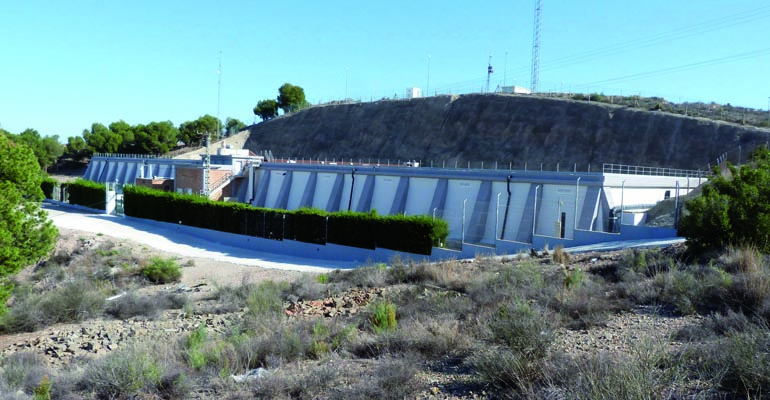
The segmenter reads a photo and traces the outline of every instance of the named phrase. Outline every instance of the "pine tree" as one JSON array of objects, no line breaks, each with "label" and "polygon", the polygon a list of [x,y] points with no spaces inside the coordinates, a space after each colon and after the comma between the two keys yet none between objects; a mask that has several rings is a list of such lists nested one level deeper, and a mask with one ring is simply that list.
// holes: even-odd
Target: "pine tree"
[{"label": "pine tree", "polygon": [[42,179],[41,169],[32,150],[23,145],[12,142],[6,135],[0,133],[0,314],[5,311],[4,305],[14,286],[9,278],[20,271],[24,266],[29,265],[48,255],[53,248],[59,233],[40,206],[43,195],[40,186]]}]

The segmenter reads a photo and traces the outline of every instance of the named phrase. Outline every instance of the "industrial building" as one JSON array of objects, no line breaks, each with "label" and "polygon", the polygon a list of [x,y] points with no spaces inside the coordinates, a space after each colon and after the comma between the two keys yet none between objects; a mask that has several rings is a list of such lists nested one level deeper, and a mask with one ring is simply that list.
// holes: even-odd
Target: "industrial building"
[{"label": "industrial building", "polygon": [[305,207],[334,211],[376,212],[380,214],[428,215],[446,220],[450,230],[448,240],[435,252],[453,251],[472,256],[479,252],[508,254],[534,247],[562,245],[568,247],[604,242],[676,236],[674,229],[644,227],[646,210],[659,201],[684,195],[702,183],[706,176],[698,171],[616,165],[605,165],[602,171],[534,171],[530,170],[409,167],[394,165],[289,160],[269,161],[246,150],[221,147],[214,154],[201,156],[201,160],[185,160],[157,157],[97,154],[92,159],[83,178],[99,182],[143,185],[163,190],[206,195],[214,200],[237,201],[259,207],[291,210]]}]

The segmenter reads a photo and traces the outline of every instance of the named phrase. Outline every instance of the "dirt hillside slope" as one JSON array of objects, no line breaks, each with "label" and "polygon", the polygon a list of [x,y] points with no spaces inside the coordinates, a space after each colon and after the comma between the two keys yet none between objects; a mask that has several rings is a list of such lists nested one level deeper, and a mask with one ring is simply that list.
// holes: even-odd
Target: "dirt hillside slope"
[{"label": "dirt hillside slope", "polygon": [[385,100],[376,102],[319,106],[254,125],[245,147],[257,152],[270,149],[276,157],[359,159],[422,159],[424,166],[433,161],[435,165],[484,161],[488,167],[496,162],[506,166],[511,163],[521,169],[526,161],[531,168],[542,163],[552,170],[557,162],[564,167],[577,163],[580,170],[600,168],[602,163],[610,163],[692,169],[703,168],[726,151],[737,151],[739,145],[745,152],[768,139],[769,130],[704,119],[601,103],[514,95],[477,94],[458,96],[444,96],[407,100]]}]

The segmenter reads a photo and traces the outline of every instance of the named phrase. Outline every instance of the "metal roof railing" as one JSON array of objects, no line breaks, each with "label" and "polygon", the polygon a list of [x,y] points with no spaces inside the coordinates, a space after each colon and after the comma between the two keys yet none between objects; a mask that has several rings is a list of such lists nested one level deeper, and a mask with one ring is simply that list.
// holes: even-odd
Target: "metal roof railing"
[{"label": "metal roof railing", "polygon": [[608,174],[622,174],[639,175],[656,176],[679,177],[685,177],[706,178],[712,175],[711,171],[678,169],[655,167],[636,166],[617,164],[609,164],[605,163],[603,166],[603,173]]}]

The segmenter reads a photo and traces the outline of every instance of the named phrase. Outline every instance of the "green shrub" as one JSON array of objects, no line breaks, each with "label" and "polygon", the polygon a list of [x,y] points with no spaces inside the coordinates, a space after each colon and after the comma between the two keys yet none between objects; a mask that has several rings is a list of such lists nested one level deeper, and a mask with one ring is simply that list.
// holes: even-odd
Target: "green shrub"
[{"label": "green shrub", "polygon": [[383,357],[372,372],[352,385],[345,385],[335,389],[335,398],[342,399],[367,399],[398,400],[412,398],[420,398],[417,394],[424,390],[418,383],[416,361],[406,357]]},{"label": "green shrub", "polygon": [[48,375],[45,375],[41,380],[39,384],[34,388],[33,393],[33,400],[51,400],[51,394],[52,384]]},{"label": "green shrub", "polygon": [[180,268],[174,259],[165,259],[158,257],[154,257],[150,259],[149,264],[145,265],[141,270],[141,274],[150,281],[157,284],[162,284],[179,281],[182,273]]},{"label": "green shrub", "polygon": [[293,211],[256,208],[246,204],[216,202],[200,196],[159,191],[139,186],[125,186],[124,190],[125,214],[130,216],[227,232],[279,240],[286,239],[318,244],[332,243],[342,245],[370,249],[379,247],[411,253],[430,255],[433,247],[445,242],[448,234],[448,224],[441,219],[434,220],[426,216],[378,216],[375,210],[367,213],[353,212],[328,213],[322,210],[300,209]]},{"label": "green shrub", "polygon": [[67,183],[66,185],[69,196],[69,203],[95,209],[104,210],[106,206],[106,185],[99,183],[82,179],[75,180],[77,181]]},{"label": "green shrub", "polygon": [[88,364],[79,383],[81,390],[95,394],[98,398],[107,399],[120,399],[137,398],[142,393],[152,393],[160,384],[163,371],[159,363],[148,349],[138,348],[129,346],[115,351]]},{"label": "green shrub", "polygon": [[500,306],[488,319],[488,327],[492,335],[493,340],[507,346],[515,352],[533,360],[543,358],[547,352],[553,340],[553,334],[551,326],[546,315],[524,302],[515,301],[513,304]]},{"label": "green shrub", "polygon": [[193,369],[199,370],[205,366],[206,366],[206,356],[203,351],[203,348],[207,340],[207,332],[205,324],[201,323],[197,329],[193,331],[185,338],[184,345],[188,362]]},{"label": "green shrub", "polygon": [[28,352],[18,352],[4,357],[1,364],[0,377],[4,385],[11,389],[20,390],[27,392],[32,392],[42,381],[49,373],[46,360],[41,356]]},{"label": "green shrub", "polygon": [[54,189],[58,185],[58,181],[54,179],[49,177],[45,177],[41,183],[41,188],[46,199],[53,199],[53,195]]},{"label": "green shrub", "polygon": [[680,221],[678,235],[686,238],[688,246],[697,252],[720,249],[731,245],[752,246],[764,253],[770,252],[770,241],[766,235],[770,230],[770,202],[756,200],[770,197],[770,150],[762,146],[756,149],[750,157],[750,163],[737,168],[729,165],[730,177],[719,174],[715,175],[704,185],[700,196],[685,203],[687,211]]},{"label": "green shrub", "polygon": [[370,317],[370,322],[373,329],[376,333],[391,332],[397,328],[396,309],[396,305],[388,301],[379,301],[373,304],[372,314]]},{"label": "green shrub", "polygon": [[531,398],[536,387],[542,383],[546,369],[542,359],[532,358],[522,353],[507,347],[493,347],[479,351],[471,357],[470,362],[477,377],[501,396],[510,396],[514,398]]},{"label": "green shrub", "polygon": [[2,320],[3,329],[7,332],[18,332],[23,331],[32,332],[57,323],[77,322],[102,315],[104,310],[104,295],[90,282],[83,280],[68,282],[50,291],[38,292],[29,287],[20,287],[16,292],[16,301]]},{"label": "green shrub", "polygon": [[158,317],[163,310],[172,309],[181,309],[187,302],[186,296],[169,293],[159,293],[152,296],[143,296],[139,295],[134,291],[129,291],[125,295],[118,298],[107,303],[105,313],[119,319],[126,319],[137,316],[141,316],[148,317],[153,319]]},{"label": "green shrub", "polygon": [[757,326],[744,332],[728,334],[723,338],[712,342],[695,354],[687,354],[698,377],[706,377],[720,389],[729,394],[735,394],[740,398],[763,398],[770,390],[770,338],[767,334],[767,326]]},{"label": "green shrub", "polygon": [[260,284],[252,291],[248,295],[246,302],[248,309],[248,316],[260,318],[258,317],[273,315],[281,315],[283,312],[283,292],[288,288],[288,284],[284,283],[279,284],[271,281],[265,281]]}]

